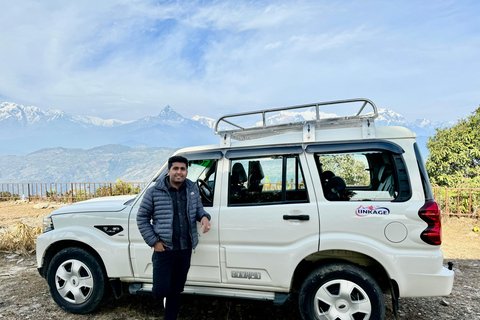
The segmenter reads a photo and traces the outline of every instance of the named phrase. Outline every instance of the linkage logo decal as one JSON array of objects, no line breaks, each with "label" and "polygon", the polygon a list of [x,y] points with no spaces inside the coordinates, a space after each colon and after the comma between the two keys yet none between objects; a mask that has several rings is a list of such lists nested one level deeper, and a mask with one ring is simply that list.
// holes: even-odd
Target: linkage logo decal
[{"label": "linkage logo decal", "polygon": [[369,215],[389,215],[390,211],[387,207],[371,206],[367,207],[361,206],[357,208],[355,212],[357,216],[361,216],[361,217]]}]

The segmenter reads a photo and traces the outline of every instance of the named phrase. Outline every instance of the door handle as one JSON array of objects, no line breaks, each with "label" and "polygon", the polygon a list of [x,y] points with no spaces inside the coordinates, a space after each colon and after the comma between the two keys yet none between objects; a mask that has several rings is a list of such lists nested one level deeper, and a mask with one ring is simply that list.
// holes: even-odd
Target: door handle
[{"label": "door handle", "polygon": [[283,215],[283,219],[286,220],[297,220],[308,221],[310,217],[308,216],[310,215]]}]

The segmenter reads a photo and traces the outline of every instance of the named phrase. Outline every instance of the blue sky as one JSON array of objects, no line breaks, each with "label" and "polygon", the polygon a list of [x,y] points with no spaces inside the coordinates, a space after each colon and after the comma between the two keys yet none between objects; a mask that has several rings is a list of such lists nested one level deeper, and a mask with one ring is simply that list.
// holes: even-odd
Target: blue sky
[{"label": "blue sky", "polygon": [[372,99],[378,107],[392,109],[409,119],[453,120],[470,115],[480,104],[480,1],[427,0],[421,1],[218,1],[62,1],[0,0],[0,100],[31,106],[60,109],[70,113],[129,120],[156,114],[167,104],[187,118],[197,114],[217,118],[228,113],[333,100],[362,97]]}]

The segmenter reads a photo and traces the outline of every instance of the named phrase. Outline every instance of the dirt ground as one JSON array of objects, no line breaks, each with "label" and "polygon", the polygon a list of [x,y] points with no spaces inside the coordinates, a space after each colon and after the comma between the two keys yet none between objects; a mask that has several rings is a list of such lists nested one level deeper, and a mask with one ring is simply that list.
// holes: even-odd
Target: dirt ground
[{"label": "dirt ground", "polygon": [[[34,254],[22,255],[0,251],[0,319],[32,319],[36,320],[45,319],[95,319],[99,320],[128,319],[163,319],[161,306],[151,297],[126,294],[118,300],[112,298],[96,313],[88,315],[74,315],[65,312],[57,306],[51,298],[46,281],[38,275]],[[446,264],[449,260],[454,263],[455,281],[452,293],[448,297],[406,298],[400,300],[399,319],[417,320],[444,319],[456,319],[461,320],[480,319],[480,234],[471,230],[476,226],[480,226],[480,220],[462,218],[443,218],[443,250]],[[278,307],[266,302],[254,302],[246,300],[230,299],[186,295],[183,299],[183,303],[179,319],[194,320],[220,319],[225,320],[267,320],[272,319],[285,320],[300,319],[297,302],[293,299]],[[0,204],[0,229],[17,222],[35,225],[41,224],[43,216],[48,215],[53,209],[33,209],[33,203],[21,203],[5,202]],[[395,319],[388,304],[386,320]]]}]

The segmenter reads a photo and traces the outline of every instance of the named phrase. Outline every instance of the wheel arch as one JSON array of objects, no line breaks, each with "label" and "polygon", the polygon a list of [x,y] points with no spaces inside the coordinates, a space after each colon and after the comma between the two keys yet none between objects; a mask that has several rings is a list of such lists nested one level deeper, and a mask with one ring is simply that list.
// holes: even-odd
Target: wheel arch
[{"label": "wheel arch", "polygon": [[41,276],[46,279],[49,267],[52,260],[55,255],[62,250],[66,248],[80,248],[86,251],[96,258],[102,268],[102,272],[103,272],[106,278],[108,278],[106,270],[105,264],[102,258],[95,249],[87,244],[80,241],[72,240],[62,240],[53,243],[48,247],[44,254],[42,267],[38,270]]},{"label": "wheel arch", "polygon": [[361,268],[370,274],[378,283],[384,293],[391,292],[392,286],[398,293],[398,286],[395,280],[391,279],[387,271],[378,261],[371,257],[362,253],[346,250],[327,250],[313,253],[303,259],[297,266],[294,272],[291,285],[292,291],[299,292],[301,285],[311,272],[321,266],[336,262],[352,264]]}]

